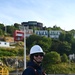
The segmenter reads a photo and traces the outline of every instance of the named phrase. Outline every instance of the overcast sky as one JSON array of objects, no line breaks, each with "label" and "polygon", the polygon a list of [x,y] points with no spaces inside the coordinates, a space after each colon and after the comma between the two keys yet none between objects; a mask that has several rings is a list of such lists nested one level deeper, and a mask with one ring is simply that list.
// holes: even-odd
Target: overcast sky
[{"label": "overcast sky", "polygon": [[50,27],[54,27],[52,26],[56,25],[62,28],[63,29],[68,30],[75,29],[75,0],[0,0],[0,23],[2,23],[6,25],[11,25],[15,23],[17,23],[21,24],[22,22],[35,21],[43,23],[43,26]]}]

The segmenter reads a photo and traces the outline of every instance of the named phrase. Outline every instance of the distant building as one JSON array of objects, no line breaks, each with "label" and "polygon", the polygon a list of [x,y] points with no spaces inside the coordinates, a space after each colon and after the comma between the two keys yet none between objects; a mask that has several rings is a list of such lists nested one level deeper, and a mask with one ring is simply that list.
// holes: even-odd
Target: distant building
[{"label": "distant building", "polygon": [[17,30],[15,31],[14,32],[14,36],[13,34],[14,38],[14,41],[22,41],[24,37],[24,32],[22,31]]},{"label": "distant building", "polygon": [[19,28],[21,29],[19,30],[24,32],[25,30],[26,36],[27,37],[28,37],[33,34],[33,29],[29,29],[26,27],[24,31],[24,26],[22,26]]},{"label": "distant building", "polygon": [[60,34],[61,34],[61,31],[57,30],[50,30],[49,33],[49,37],[51,38],[58,39]]},{"label": "distant building", "polygon": [[26,32],[26,37],[28,37],[33,34],[33,29],[27,29]]},{"label": "distant building", "polygon": [[69,57],[70,61],[71,60],[75,59],[75,54],[70,54]]},{"label": "distant building", "polygon": [[[13,37],[14,35],[14,41],[22,41],[24,38],[24,30],[15,30],[14,33]],[[25,33],[25,36],[28,37],[33,34],[33,29],[27,29]]]},{"label": "distant building", "polygon": [[56,39],[58,39],[60,34],[61,34],[61,31],[58,31],[54,30],[56,31],[50,30],[49,32],[46,30],[35,30],[35,34],[37,35],[44,36]]},{"label": "distant building", "polygon": [[44,36],[48,37],[48,31],[46,30],[35,30],[35,34],[40,36]]},{"label": "distant building", "polygon": [[6,42],[0,41],[0,47],[10,47],[10,46],[9,42]]},{"label": "distant building", "polygon": [[21,25],[25,27],[28,27],[30,29],[42,29],[43,25],[44,24],[36,21],[29,21],[27,22],[22,22]]}]

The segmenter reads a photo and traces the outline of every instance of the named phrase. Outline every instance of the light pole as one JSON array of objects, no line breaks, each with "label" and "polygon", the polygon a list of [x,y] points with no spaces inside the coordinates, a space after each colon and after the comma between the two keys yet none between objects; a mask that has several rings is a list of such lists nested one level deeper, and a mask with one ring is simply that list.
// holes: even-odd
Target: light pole
[{"label": "light pole", "polygon": [[16,63],[15,61],[16,67],[16,75],[18,75],[18,63],[19,65],[18,60],[18,56],[16,56]]},{"label": "light pole", "polygon": [[25,26],[19,26],[20,29],[24,31],[24,69],[26,69],[26,30]]},{"label": "light pole", "polygon": [[24,69],[26,69],[26,31],[24,26]]}]

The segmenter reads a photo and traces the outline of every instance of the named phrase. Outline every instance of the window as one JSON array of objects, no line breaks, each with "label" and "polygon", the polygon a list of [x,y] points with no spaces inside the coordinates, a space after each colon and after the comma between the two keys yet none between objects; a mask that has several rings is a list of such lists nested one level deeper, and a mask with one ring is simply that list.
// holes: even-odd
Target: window
[{"label": "window", "polygon": [[5,41],[5,46],[7,44]]}]

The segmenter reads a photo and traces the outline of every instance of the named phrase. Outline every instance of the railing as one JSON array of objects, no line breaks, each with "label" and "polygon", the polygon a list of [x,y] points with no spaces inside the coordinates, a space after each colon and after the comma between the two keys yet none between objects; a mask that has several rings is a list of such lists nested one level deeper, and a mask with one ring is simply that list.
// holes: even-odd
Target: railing
[{"label": "railing", "polygon": [[75,74],[46,74],[49,75],[75,75]]},{"label": "railing", "polygon": [[18,73],[9,73],[9,75],[22,75],[22,73],[20,72]]},{"label": "railing", "polygon": [[[22,75],[22,72],[18,72],[20,73],[9,73],[9,75]],[[75,74],[45,74],[48,75],[75,75]]]}]

